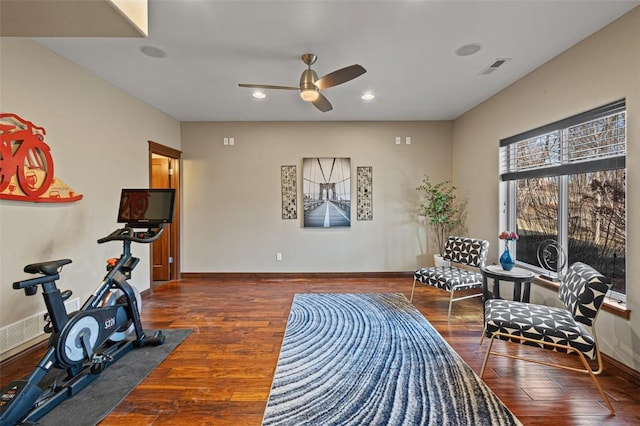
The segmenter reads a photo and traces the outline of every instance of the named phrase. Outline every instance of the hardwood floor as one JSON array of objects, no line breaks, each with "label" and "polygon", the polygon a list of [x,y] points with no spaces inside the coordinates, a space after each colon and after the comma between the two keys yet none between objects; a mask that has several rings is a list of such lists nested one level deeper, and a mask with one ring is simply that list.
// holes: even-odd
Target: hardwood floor
[{"label": "hardwood floor", "polygon": [[[263,279],[253,276],[240,279],[229,277],[222,279],[186,279],[167,283],[153,289],[152,294],[144,299],[142,317],[146,328],[189,328],[193,333],[156,369],[103,421],[100,425],[260,425],[275,369],[292,299],[295,293],[315,292],[400,292],[409,297],[412,278],[307,278]],[[600,380],[616,411],[616,416],[611,416],[587,375],[500,357],[492,357],[485,378],[488,385],[525,425],[611,424],[620,425],[640,424],[640,386],[614,367],[606,366]],[[482,328],[481,301],[477,298],[454,303],[451,323],[447,322],[448,293],[429,287],[419,287],[413,302],[425,316],[472,368],[479,373],[487,343],[479,344]],[[3,385],[30,372],[43,349],[37,349],[2,364],[0,381]],[[577,357],[497,341],[493,347],[545,359],[566,359],[578,365]]]}]

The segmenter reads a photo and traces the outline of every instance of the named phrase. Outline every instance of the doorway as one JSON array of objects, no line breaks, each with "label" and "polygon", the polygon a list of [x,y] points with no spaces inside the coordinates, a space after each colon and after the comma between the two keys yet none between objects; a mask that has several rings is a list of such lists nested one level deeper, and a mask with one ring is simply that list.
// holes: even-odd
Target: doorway
[{"label": "doorway", "polygon": [[158,240],[151,244],[151,272],[152,282],[155,284],[180,278],[180,195],[181,180],[180,173],[180,167],[181,151],[149,141],[149,170],[150,188],[175,188],[175,202],[173,223],[166,226],[164,234]]}]

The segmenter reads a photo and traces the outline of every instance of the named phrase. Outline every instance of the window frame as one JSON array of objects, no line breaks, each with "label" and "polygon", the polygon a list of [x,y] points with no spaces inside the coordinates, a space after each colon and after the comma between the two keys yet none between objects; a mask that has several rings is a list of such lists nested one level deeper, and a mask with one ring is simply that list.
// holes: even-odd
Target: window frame
[{"label": "window frame", "polygon": [[[550,124],[546,125],[500,140],[500,152],[499,156],[500,172],[500,216],[499,221],[500,229],[516,230],[517,209],[516,190],[518,180],[534,177],[556,177],[558,189],[558,241],[561,247],[569,247],[568,223],[569,211],[569,175],[594,171],[617,170],[621,169],[625,170],[625,193],[626,195],[626,143],[627,139],[626,112],[626,101],[622,99]],[[570,141],[568,135],[568,128],[620,113],[624,113],[624,138],[623,155],[619,153],[607,156],[590,158],[586,161],[566,162],[567,158],[566,148]],[[559,164],[525,167],[521,170],[517,169],[516,149],[509,149],[519,143],[549,134],[557,131],[562,159]],[[512,253],[518,266],[532,270],[538,273],[549,273],[540,266],[525,263],[518,260],[517,251],[517,243],[512,248]],[[609,297],[626,302],[627,280],[625,275],[625,294],[615,291],[609,291]],[[627,220],[625,216],[625,272],[626,274],[627,230]],[[625,213],[626,211],[627,197],[625,196]]]}]

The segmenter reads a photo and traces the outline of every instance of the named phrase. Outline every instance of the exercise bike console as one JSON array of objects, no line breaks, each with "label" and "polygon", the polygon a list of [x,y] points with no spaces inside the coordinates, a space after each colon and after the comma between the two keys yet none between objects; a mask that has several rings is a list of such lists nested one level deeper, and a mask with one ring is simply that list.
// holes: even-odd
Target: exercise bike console
[{"label": "exercise bike console", "polygon": [[[12,382],[0,392],[0,426],[10,426],[37,421],[62,401],[71,397],[97,378],[102,371],[134,347],[163,345],[165,337],[159,330],[151,336],[147,336],[141,324],[140,315],[141,300],[138,291],[127,281],[140,260],[131,254],[131,243],[151,243],[161,237],[167,223],[172,222],[174,190],[123,190],[118,218],[127,217],[126,225],[99,239],[98,243],[120,241],[124,247],[119,258],[108,259],[107,272],[102,281],[77,312],[67,313],[64,301],[72,295],[70,290],[62,292],[57,288],[56,283],[64,266],[73,263],[69,258],[30,264],[24,267],[24,272],[36,277],[12,283],[15,290],[23,289],[28,297],[34,295],[40,286],[47,309],[45,331],[51,334],[46,352],[31,374],[23,380]],[[60,370],[52,383],[46,383],[54,369]],[[59,381],[60,372],[66,372],[66,376]],[[151,216],[156,216],[161,219],[146,220]],[[156,201],[161,196],[160,204]]]}]

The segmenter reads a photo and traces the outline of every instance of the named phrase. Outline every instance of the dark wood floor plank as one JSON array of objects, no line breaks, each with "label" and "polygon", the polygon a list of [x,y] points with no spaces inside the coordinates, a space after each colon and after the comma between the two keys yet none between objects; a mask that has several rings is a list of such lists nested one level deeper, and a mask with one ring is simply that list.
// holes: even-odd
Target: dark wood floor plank
[{"label": "dark wood floor plank", "polygon": [[[324,278],[320,275],[309,278],[261,278],[257,274],[249,278],[187,279],[167,283],[153,289],[152,294],[144,299],[142,318],[146,328],[190,328],[193,333],[157,368],[102,422],[101,426],[122,425],[260,425],[276,366],[289,312],[295,293],[398,292],[410,296],[411,279],[387,278]],[[607,367],[600,379],[617,412],[616,416],[611,416],[588,376],[540,365],[499,357],[491,357],[484,380],[525,425],[609,424],[614,425],[640,424],[640,388],[614,368]],[[481,302],[479,297],[454,303],[451,323],[447,321],[448,294],[430,287],[418,287],[413,303],[473,369],[479,374],[487,344],[486,340],[480,345],[482,330]],[[502,342],[495,342],[494,349],[546,361],[563,360],[579,367],[578,357]],[[1,385],[28,374],[42,352],[41,348],[2,364],[0,372]]]}]

